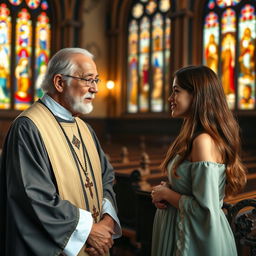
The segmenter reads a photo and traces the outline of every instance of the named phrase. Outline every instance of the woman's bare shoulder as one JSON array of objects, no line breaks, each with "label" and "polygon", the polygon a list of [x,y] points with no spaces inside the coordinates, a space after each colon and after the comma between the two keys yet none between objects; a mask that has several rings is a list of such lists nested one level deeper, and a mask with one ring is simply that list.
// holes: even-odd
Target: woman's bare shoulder
[{"label": "woman's bare shoulder", "polygon": [[206,161],[217,162],[221,161],[221,159],[220,154],[216,145],[213,139],[210,135],[206,133],[201,133],[203,134],[198,135],[193,141],[191,153],[191,161],[195,162],[200,161]]}]

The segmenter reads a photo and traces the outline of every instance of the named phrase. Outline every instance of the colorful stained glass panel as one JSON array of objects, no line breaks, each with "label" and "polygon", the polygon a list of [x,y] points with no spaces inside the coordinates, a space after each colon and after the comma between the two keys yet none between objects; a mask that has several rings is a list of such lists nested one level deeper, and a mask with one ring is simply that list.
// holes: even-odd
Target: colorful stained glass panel
[{"label": "colorful stained glass panel", "polygon": [[142,15],[144,10],[142,9],[144,8],[142,4],[139,3],[137,4],[133,7],[132,13],[135,19],[136,18],[140,18]]},{"label": "colorful stained glass panel", "polygon": [[256,27],[256,23],[255,8],[251,5],[245,5],[241,12],[239,23],[239,53],[238,60],[239,64],[238,87],[238,109],[254,109],[255,105],[255,53]]},{"label": "colorful stained glass panel", "polygon": [[236,15],[234,10],[230,8],[229,8],[223,13],[222,18],[222,34],[229,32],[235,32],[236,30]]},{"label": "colorful stained glass panel", "polygon": [[46,11],[48,8],[48,4],[46,0],[43,0],[41,4],[41,6],[42,10]]},{"label": "colorful stained glass panel", "polygon": [[146,11],[149,15],[150,14],[154,13],[157,7],[157,4],[155,0],[150,0],[146,7]]},{"label": "colorful stained glass panel", "polygon": [[139,97],[140,107],[140,111],[145,112],[149,110],[149,85],[149,70],[150,62],[148,54],[142,53],[140,56],[139,63],[140,85],[140,93]]},{"label": "colorful stained glass panel", "polygon": [[50,28],[49,19],[46,13],[42,12],[38,17],[38,20],[36,26],[36,75],[35,92],[36,90],[35,97],[36,99],[42,97],[43,93],[41,89],[41,83],[44,77],[47,68],[47,64],[49,59],[50,53]]},{"label": "colorful stained glass panel", "polygon": [[171,45],[171,21],[168,17],[166,20],[165,33],[165,73],[164,71],[165,79],[165,111],[167,111],[169,110],[169,106],[168,99],[170,91],[169,92],[170,84],[170,73],[171,75],[170,67],[170,63]]},{"label": "colorful stained glass panel", "polygon": [[128,112],[130,113],[134,113],[138,111],[138,107],[137,103],[138,99],[137,100],[138,94],[138,62],[137,55],[130,55],[128,61],[129,59],[128,68]]},{"label": "colorful stained glass panel", "polygon": [[151,65],[153,69],[153,77],[151,101],[151,108],[153,112],[159,112],[163,110],[163,97],[162,99],[163,91],[163,56],[164,58],[163,51],[163,19],[161,14],[156,14],[153,20],[153,31],[152,33],[153,51],[152,61]]},{"label": "colorful stained glass panel", "polygon": [[127,86],[128,92],[128,111],[129,113],[133,113],[138,111],[138,103],[137,105],[138,99],[137,101],[138,93],[138,59],[137,55],[138,39],[138,26],[136,21],[132,20],[129,26],[129,37],[128,56],[129,54],[128,63],[128,88]]},{"label": "colorful stained glass panel", "polygon": [[211,9],[213,9],[215,6],[215,0],[209,0],[208,4],[208,8]]},{"label": "colorful stained glass panel", "polygon": [[16,25],[16,58],[15,77],[15,109],[19,109],[21,110],[26,109],[30,105],[32,100],[31,91],[31,71],[30,67],[31,63],[31,55],[32,27],[32,23],[30,19],[30,15],[26,9],[23,9],[19,12]]},{"label": "colorful stained glass panel", "polygon": [[216,0],[218,6],[222,8],[230,6],[234,6],[240,2],[242,0]]},{"label": "colorful stained glass panel", "polygon": [[140,0],[135,2],[131,9],[131,12],[133,19],[129,24],[128,47],[128,57],[127,61],[128,65],[127,94],[127,109],[129,113],[144,112],[159,112],[167,109],[167,100],[166,96],[168,95],[164,86],[169,83],[169,78],[168,74],[170,73],[169,67],[170,57],[170,38],[171,22],[166,13],[170,8],[170,0]]},{"label": "colorful stained glass panel", "polygon": [[26,0],[26,2],[29,8],[34,9],[38,8],[38,7],[40,4],[41,0]]},{"label": "colorful stained glass panel", "polygon": [[146,17],[144,17],[141,22],[140,27],[140,32],[141,30],[140,37],[140,52],[144,53],[148,53],[149,52],[150,42],[150,32],[149,30],[150,26],[149,19]]},{"label": "colorful stained glass panel", "polygon": [[165,12],[169,10],[170,8],[170,0],[161,0],[159,4],[159,9],[163,12]]},{"label": "colorful stained glass panel", "polygon": [[138,26],[136,21],[134,20],[132,20],[129,27],[129,40],[128,38],[129,44],[128,49],[129,55],[132,54],[137,54],[138,40]]},{"label": "colorful stained glass panel", "polygon": [[6,5],[7,4],[0,4],[0,109],[8,109],[10,106],[10,65],[11,37],[10,32],[11,34],[11,21],[10,12]]},{"label": "colorful stained glass panel", "polygon": [[218,61],[219,55],[218,51],[219,43],[219,24],[218,17],[214,12],[210,12],[205,18],[204,29],[203,42],[204,40],[203,46],[204,44],[204,54],[203,63],[213,70],[216,73],[218,73]]},{"label": "colorful stained glass panel", "polygon": [[148,17],[144,17],[141,22],[140,27],[140,32],[141,30],[140,37],[140,56],[139,61],[140,87],[140,95],[139,99],[140,105],[140,111],[148,111],[149,105],[148,107],[149,95],[149,72],[150,62],[149,58],[150,40],[150,30],[149,32],[150,25]]},{"label": "colorful stained glass panel", "polygon": [[227,100],[228,104],[231,109],[234,109],[235,105],[235,52],[236,40],[235,35],[236,29],[235,24],[236,20],[235,13],[232,9],[227,9],[223,14],[222,19],[221,52],[221,77],[222,83]]},{"label": "colorful stained glass panel", "polygon": [[153,77],[153,85],[151,99],[151,107],[153,112],[161,112],[163,109],[163,80],[164,76],[163,71],[163,51],[156,51],[158,52],[154,52],[152,57]]},{"label": "colorful stained glass panel", "polygon": [[161,15],[162,14],[156,14],[153,20],[153,30],[152,34],[153,38],[153,51],[161,51],[163,48],[163,19]]},{"label": "colorful stained glass panel", "polygon": [[10,3],[16,6],[20,5],[23,0],[9,0]]}]

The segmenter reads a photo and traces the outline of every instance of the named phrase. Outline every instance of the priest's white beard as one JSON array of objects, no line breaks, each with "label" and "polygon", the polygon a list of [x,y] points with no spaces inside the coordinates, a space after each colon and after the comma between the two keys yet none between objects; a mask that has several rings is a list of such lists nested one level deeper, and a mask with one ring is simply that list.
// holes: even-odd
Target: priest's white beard
[{"label": "priest's white beard", "polygon": [[90,113],[93,109],[93,106],[91,102],[87,103],[86,103],[83,101],[87,98],[95,98],[95,96],[93,93],[87,92],[84,96],[78,97],[80,96],[73,96],[68,94],[67,93],[66,98],[69,103],[71,108],[74,113],[86,114]]}]

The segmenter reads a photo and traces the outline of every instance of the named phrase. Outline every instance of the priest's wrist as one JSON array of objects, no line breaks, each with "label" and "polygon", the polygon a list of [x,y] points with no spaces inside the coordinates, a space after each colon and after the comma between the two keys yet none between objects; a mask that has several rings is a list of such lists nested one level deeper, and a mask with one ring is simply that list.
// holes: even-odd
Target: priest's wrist
[{"label": "priest's wrist", "polygon": [[106,222],[106,225],[112,228],[113,231],[114,229],[115,223],[113,219],[110,215],[106,214],[103,214],[102,220],[105,224]]}]

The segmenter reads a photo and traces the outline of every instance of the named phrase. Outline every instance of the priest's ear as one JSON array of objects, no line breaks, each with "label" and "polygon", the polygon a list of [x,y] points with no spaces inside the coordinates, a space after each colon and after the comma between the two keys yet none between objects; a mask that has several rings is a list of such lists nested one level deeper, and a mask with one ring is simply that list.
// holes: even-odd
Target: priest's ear
[{"label": "priest's ear", "polygon": [[53,83],[56,90],[61,93],[62,91],[63,93],[64,88],[64,84],[65,86],[63,79],[62,80],[62,75],[60,74],[56,74],[53,79]]}]

